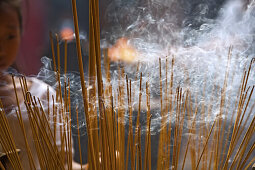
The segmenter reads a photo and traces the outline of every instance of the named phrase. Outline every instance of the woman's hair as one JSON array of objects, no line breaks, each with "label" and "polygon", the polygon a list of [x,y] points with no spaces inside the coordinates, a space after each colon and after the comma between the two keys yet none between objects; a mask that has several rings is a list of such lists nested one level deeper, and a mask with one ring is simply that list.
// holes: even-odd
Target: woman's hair
[{"label": "woman's hair", "polygon": [[0,6],[4,5],[2,4],[7,4],[13,8],[14,9],[15,9],[18,15],[18,17],[20,25],[20,29],[22,32],[23,25],[22,16],[22,12],[21,8],[22,8],[21,0],[0,0]]}]

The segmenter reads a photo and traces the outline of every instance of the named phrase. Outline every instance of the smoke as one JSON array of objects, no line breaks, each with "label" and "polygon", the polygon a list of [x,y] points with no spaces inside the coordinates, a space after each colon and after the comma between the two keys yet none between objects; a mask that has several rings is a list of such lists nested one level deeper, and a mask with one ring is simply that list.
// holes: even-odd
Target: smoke
[{"label": "smoke", "polygon": [[[139,90],[139,73],[143,72],[142,83],[142,110],[146,112],[146,92],[145,83],[149,82],[151,94],[151,106],[153,110],[153,114],[151,126],[155,133],[160,130],[159,128],[162,117],[160,115],[160,91],[159,84],[160,80],[159,61],[160,56],[162,67],[161,71],[163,88],[165,88],[166,79],[169,87],[171,70],[172,69],[174,77],[173,84],[174,92],[177,87],[181,87],[184,93],[190,91],[192,96],[192,100],[195,104],[196,97],[200,106],[204,104],[207,110],[209,109],[209,103],[212,102],[212,113],[213,117],[206,117],[203,119],[209,122],[213,120],[219,112],[220,100],[221,93],[223,86],[227,69],[229,50],[232,45],[227,83],[226,96],[226,108],[230,108],[230,113],[234,112],[234,107],[236,100],[244,69],[247,69],[249,63],[254,54],[254,44],[255,19],[254,0],[246,6],[241,0],[217,1],[173,1],[153,0],[146,2],[130,1],[124,2],[115,0],[107,6],[105,18],[109,25],[102,28],[102,47],[110,47],[112,43],[119,38],[124,36],[129,39],[129,43],[133,45],[139,52],[139,58],[140,62],[137,73],[137,67],[138,63],[128,64],[123,63],[125,72],[132,83],[132,87],[134,91],[133,111],[136,112],[138,108]],[[64,85],[65,76],[70,78],[72,106],[74,108],[78,107],[80,113],[83,113],[83,107],[79,74],[75,72],[66,75],[61,75],[61,84]],[[47,57],[42,58],[43,67],[37,77],[40,78],[57,89],[56,76],[50,64],[51,62]],[[118,93],[120,79],[119,81],[118,63],[115,62],[110,65],[111,77],[111,82],[113,89],[113,95]],[[254,79],[250,78],[248,86],[254,84]],[[171,61],[174,57],[174,67],[171,68]],[[168,118],[170,123],[176,120]],[[106,78],[102,77],[105,84],[107,82]],[[83,119],[80,126],[85,126]],[[255,76],[252,71],[250,77]],[[136,118],[136,114],[134,114],[134,121]],[[118,103],[113,103],[117,107]],[[128,111],[127,104],[125,110]],[[111,102],[104,101],[106,104]]]},{"label": "smoke", "polygon": [[168,56],[177,48],[198,46],[208,51],[214,50],[218,55],[221,51],[216,51],[218,49],[224,50],[232,44],[240,54],[248,54],[244,52],[248,52],[255,51],[252,47],[252,42],[254,38],[254,1],[250,2],[248,5],[243,1],[239,0],[219,1],[200,0],[192,1],[183,0],[179,1],[150,0],[145,2],[141,1],[114,1],[108,5],[104,19],[105,23],[102,27],[102,44],[109,47],[119,38],[124,36],[129,38],[131,43],[141,52],[142,56],[139,60],[151,60],[152,57],[156,58],[160,56]]},{"label": "smoke", "polygon": [[[221,111],[220,107],[223,88],[225,93],[224,107],[222,115],[222,118],[227,120],[227,126],[234,126],[230,121],[232,114],[236,114],[237,109],[236,106],[237,98],[244,70],[248,68],[250,62],[255,53],[254,41],[255,37],[255,2],[251,1],[248,5],[240,0],[230,0],[226,1],[216,0],[183,0],[177,1],[173,0],[169,1],[165,0],[151,0],[146,2],[113,0],[107,7],[105,15],[103,15],[104,23],[101,34],[102,35],[101,44],[101,48],[109,48],[120,38],[124,37],[128,39],[128,43],[132,45],[139,53],[137,62],[129,64],[121,62],[111,62],[110,67],[111,78],[114,100],[114,109],[116,114],[118,114],[118,102],[117,98],[120,83],[126,89],[125,79],[121,80],[118,68],[123,68],[126,74],[131,81],[133,94],[132,104],[133,124],[134,130],[137,116],[139,101],[140,73],[142,73],[142,87],[141,94],[142,99],[141,108],[141,129],[143,134],[147,132],[146,119],[147,110],[146,103],[146,83],[148,82],[151,95],[151,133],[157,137],[162,127],[162,120],[166,118],[164,126],[173,125],[176,120],[176,106],[174,105],[172,111],[168,110],[166,117],[162,117],[160,101],[160,81],[162,80],[163,98],[168,97],[172,97],[175,101],[177,88],[182,88],[182,97],[190,92],[190,98],[193,108],[193,113],[197,106],[198,114],[196,120],[197,126],[204,126],[204,124],[212,124]],[[79,74],[76,72],[70,72],[66,75],[60,75],[61,85],[64,90],[64,80],[68,77],[70,81],[70,89],[73,114],[77,106],[79,110],[79,122],[80,127],[76,127],[76,120],[73,121],[73,128],[84,128],[86,124],[85,122],[83,104]],[[42,62],[44,66],[38,75],[38,78],[57,88],[56,77],[51,65],[51,60],[46,57],[42,57]],[[125,119],[121,120],[128,128],[128,110],[127,97],[124,98]],[[183,136],[190,136],[187,130],[192,125],[188,117],[184,122]],[[247,108],[246,115],[253,111],[254,95],[252,95],[250,103]],[[254,72],[251,71],[247,87],[254,85]],[[171,74],[173,73],[173,94],[169,96]],[[106,76],[103,72],[103,77],[104,87],[108,86]],[[107,99],[104,102],[106,108],[111,103]],[[159,58],[161,58],[161,80],[160,79],[160,73]],[[104,65],[102,60],[102,70],[105,70]],[[168,92],[164,93],[167,85]],[[93,106],[98,107],[97,101]],[[194,138],[202,137],[197,134]],[[224,83],[226,83],[226,89],[224,89]],[[204,111],[207,115],[201,115]],[[84,134],[87,132],[83,131],[80,133]],[[174,58],[174,65],[171,64]],[[254,71],[254,66],[250,69]],[[249,125],[249,120],[245,125]]]},{"label": "smoke", "polygon": [[[210,124],[221,114],[221,118],[227,121],[227,126],[234,126],[230,119],[237,114],[237,105],[240,87],[243,76],[244,70],[248,68],[249,64],[255,53],[255,48],[254,44],[255,36],[255,1],[246,2],[239,0],[218,1],[202,0],[192,1],[186,0],[176,1],[152,0],[144,2],[131,2],[127,5],[122,1],[113,1],[107,8],[105,17],[106,23],[102,29],[102,48],[110,48],[119,38],[124,37],[128,39],[128,43],[138,50],[139,54],[137,61],[132,64],[124,64],[125,71],[132,82],[132,87],[135,92],[134,95],[133,107],[134,115],[133,122],[136,121],[139,95],[139,73],[143,72],[142,83],[142,114],[141,122],[142,132],[146,132],[146,94],[145,85],[148,81],[150,85],[151,95],[152,118],[151,121],[151,133],[155,135],[161,131],[162,116],[160,102],[160,83],[159,58],[161,58],[162,69],[161,71],[163,88],[164,90],[167,82],[169,87],[171,70],[172,69],[174,77],[173,82],[173,89],[181,87],[184,95],[188,90],[191,94],[191,100],[194,110],[197,102],[198,110],[198,115],[196,120],[197,126],[203,126],[204,123]],[[254,104],[254,93],[249,104],[244,118],[248,120],[244,126],[248,126],[251,120],[249,114],[253,112]],[[112,81],[113,89],[118,89],[118,75],[116,69],[116,63],[112,63]],[[166,123],[162,126],[167,126],[176,121],[176,108],[173,108],[173,114],[169,111],[166,118]],[[190,127],[190,120],[184,119],[184,136],[189,134],[186,129]],[[254,72],[251,72],[247,87],[254,85]],[[225,92],[224,109],[220,109],[223,90]],[[174,67],[171,69],[171,61],[174,57]],[[163,89],[163,100],[166,95]],[[224,83],[226,83],[226,89],[224,89]],[[128,123],[128,115],[125,122]],[[137,74],[137,65],[139,65],[138,70]],[[254,70],[254,66],[250,69]],[[205,115],[202,114],[204,110]]]}]

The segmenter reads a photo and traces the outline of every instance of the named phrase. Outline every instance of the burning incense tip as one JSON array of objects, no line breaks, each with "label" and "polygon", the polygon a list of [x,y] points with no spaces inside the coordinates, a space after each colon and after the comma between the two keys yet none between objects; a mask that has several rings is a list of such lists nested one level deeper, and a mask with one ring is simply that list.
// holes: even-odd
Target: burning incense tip
[{"label": "burning incense tip", "polygon": [[137,59],[138,55],[138,53],[134,47],[129,43],[127,38],[120,38],[113,47],[110,48],[108,52],[108,55],[112,61],[116,61],[120,60],[122,61],[129,62],[127,63],[133,62]]},{"label": "burning incense tip", "polygon": [[72,28],[66,27],[62,29],[60,34],[62,39],[64,40],[68,40],[68,41],[72,40],[74,36],[74,32]]}]

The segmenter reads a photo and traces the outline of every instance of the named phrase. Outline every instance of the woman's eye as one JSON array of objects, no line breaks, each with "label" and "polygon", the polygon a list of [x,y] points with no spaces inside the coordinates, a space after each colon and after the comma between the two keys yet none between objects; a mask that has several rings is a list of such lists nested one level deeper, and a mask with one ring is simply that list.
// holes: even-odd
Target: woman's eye
[{"label": "woman's eye", "polygon": [[16,38],[16,35],[10,35],[6,38],[9,40],[13,40],[12,39]]}]

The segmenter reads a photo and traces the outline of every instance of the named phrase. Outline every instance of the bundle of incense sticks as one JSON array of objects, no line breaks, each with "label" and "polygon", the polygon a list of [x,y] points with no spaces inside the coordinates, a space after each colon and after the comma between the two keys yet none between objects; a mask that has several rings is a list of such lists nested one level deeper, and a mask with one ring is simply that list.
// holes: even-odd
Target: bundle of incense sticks
[{"label": "bundle of incense sticks", "polygon": [[[19,125],[22,131],[25,143],[25,151],[23,150],[20,152],[26,152],[28,158],[30,169],[35,169],[39,168],[35,164],[35,160],[39,160],[40,168],[43,169],[64,169],[68,165],[68,169],[72,169],[72,141],[71,130],[70,105],[70,93],[67,93],[67,88],[71,88],[70,87],[70,83],[68,80],[68,87],[65,82],[65,93],[63,98],[63,102],[55,101],[56,96],[50,96],[49,89],[47,90],[47,109],[45,109],[40,99],[35,96],[32,96],[28,89],[25,77],[19,77],[20,83],[22,90],[24,99],[24,103],[26,107],[28,115],[23,115],[20,106],[16,88],[15,77],[12,75],[14,89],[16,97],[17,105],[16,116],[19,121]],[[3,148],[8,159],[6,162],[11,165],[7,167],[11,167],[14,169],[23,169],[22,164],[19,158],[18,153],[19,149],[16,148],[10,127],[5,113],[3,105],[1,103],[1,139],[0,141]],[[28,143],[23,116],[28,116],[29,121],[33,136],[34,144]],[[36,155],[32,155],[31,147],[36,147]],[[4,170],[4,165],[0,167]],[[48,109],[48,108],[52,108],[52,110]],[[59,142],[61,143],[59,146]]]},{"label": "bundle of incense sticks", "polygon": [[[226,96],[227,82],[229,75],[232,48],[230,46],[228,58],[228,64],[226,69],[225,78],[220,98],[220,113],[215,119],[212,124],[205,122],[203,128],[196,131],[196,116],[200,107],[198,103],[193,104],[191,100],[192,92],[184,93],[181,87],[177,88],[175,94],[173,88],[174,74],[173,76],[174,59],[172,59],[171,70],[171,79],[168,86],[167,75],[168,70],[166,66],[166,80],[165,89],[163,90],[161,71],[161,60],[159,60],[160,84],[159,82],[161,102],[160,100],[162,120],[159,140],[157,164],[157,169],[184,168],[188,151],[190,150],[191,156],[190,161],[193,169],[201,168],[206,169],[213,167],[215,169],[239,168],[249,167],[255,159],[253,159],[247,164],[246,162],[252,154],[254,150],[255,142],[249,149],[248,144],[254,134],[254,121],[255,117],[252,113],[252,109],[246,117],[247,109],[250,102],[254,87],[246,87],[249,77],[253,60],[252,60],[248,69],[244,74],[240,87],[239,95],[236,100],[236,113],[232,114],[231,123],[234,123],[234,129],[227,128],[228,133],[226,138],[224,138],[224,130],[227,118],[223,120],[222,116],[226,106]],[[130,157],[131,169],[151,169],[151,163],[150,153],[151,149],[150,142],[150,97],[148,85],[149,82],[146,83],[147,101],[147,128],[144,159],[142,158],[141,147],[142,147],[141,138],[140,118],[141,110],[142,72],[140,78],[140,90],[138,102],[139,104],[135,132],[133,135],[132,116],[132,90],[131,81],[126,76],[126,95],[125,92],[125,74],[123,69],[119,71],[119,85],[118,94],[114,95],[112,92],[109,69],[109,61],[105,60],[105,69],[107,77],[107,85],[103,91],[102,78],[100,60],[100,35],[98,11],[98,1],[90,1],[90,51],[89,85],[93,87],[89,92],[89,103],[94,103],[95,95],[95,68],[97,74],[99,119],[99,125],[97,125],[96,115],[94,106],[88,106],[87,95],[84,96],[84,106],[89,107],[89,111],[86,115],[87,125],[88,130],[98,128],[95,132],[87,133],[93,137],[89,137],[89,151],[88,156],[90,160],[89,164],[92,169],[128,169],[128,160]],[[207,136],[205,140],[200,139],[198,146],[193,138],[190,136],[185,147],[185,153],[182,164],[179,160],[182,144],[183,126],[185,118],[191,121],[190,133]],[[119,120],[123,120],[127,111],[123,110],[125,94],[127,97],[127,101],[129,117],[129,124],[128,141],[125,141],[125,127]],[[80,50],[78,24],[75,1],[73,0],[73,10],[77,41],[77,51],[80,63],[80,67],[82,62]],[[171,144],[171,123],[167,126],[166,114],[170,114],[170,118],[174,112],[176,117],[174,125],[174,142]],[[231,162],[230,158],[238,144],[241,136],[244,136],[235,155]],[[250,117],[254,117],[250,125],[245,131],[243,121],[245,125]],[[105,107],[104,101],[108,98],[111,103],[110,107]],[[114,96],[118,104],[116,113],[113,104]],[[209,109],[207,114],[203,109],[200,115],[211,114]],[[83,83],[83,94],[87,93],[85,84]],[[82,81],[83,73],[80,68]],[[213,103],[208,103],[209,107]],[[230,136],[230,145],[228,140]],[[144,165],[141,164],[143,159]],[[170,151],[172,147],[173,151]]]},{"label": "bundle of incense sticks", "polygon": [[[251,168],[255,160],[254,154],[255,146],[254,138],[255,126],[254,103],[252,98],[254,86],[250,87],[248,84],[254,60],[251,61],[249,66],[243,73],[238,93],[235,100],[234,113],[229,113],[226,92],[228,84],[232,47],[229,48],[228,63],[226,67],[225,79],[219,96],[212,95],[219,91],[215,84],[209,95],[202,91],[202,96],[210,95],[210,101],[206,103],[199,103],[199,95],[189,90],[183,90],[181,86],[174,89],[173,85],[175,80],[174,70],[176,58],[172,58],[170,63],[167,59],[164,63],[166,67],[162,69],[162,59],[159,59],[159,80],[160,99],[159,103],[161,116],[160,128],[158,142],[157,169],[246,169]],[[89,9],[90,18],[89,47],[89,82],[85,83],[79,33],[76,0],[72,0],[75,31],[80,74],[88,141],[88,162],[83,162],[81,155],[81,148],[85,146],[79,142],[81,169],[85,168],[82,164],[88,163],[88,168],[92,170],[109,169],[152,169],[151,122],[152,115],[151,110],[151,97],[150,82],[143,83],[143,75],[137,66],[137,74],[135,79],[140,79],[138,100],[134,97],[135,89],[131,79],[125,74],[124,68],[118,67],[119,82],[116,94],[111,83],[110,62],[104,54],[104,69],[106,77],[106,83],[102,82],[100,39],[99,14],[98,0],[90,0]],[[56,97],[47,93],[48,105],[47,110],[44,109],[41,100],[31,95],[27,87],[25,77],[19,78],[23,91],[23,95],[28,114],[30,125],[32,129],[37,155],[32,155],[29,143],[28,143],[18,99],[16,94],[18,108],[16,112],[23,134],[30,168],[35,169],[34,159],[38,158],[41,169],[72,169],[72,153],[71,114],[76,114],[79,128],[78,111],[71,113],[70,82],[68,78],[64,80],[64,90],[61,89],[60,72],[60,62],[59,44],[57,43],[57,64],[56,60],[52,34],[50,34],[54,68],[58,85]],[[4,107],[1,104],[0,117],[0,142],[12,167],[16,169],[22,169],[22,165],[4,111]],[[142,140],[141,121],[142,113],[142,103],[146,103],[146,125],[145,140]],[[217,116],[212,115],[212,106],[215,99],[220,101],[219,112]],[[203,119],[197,122],[198,117],[210,117],[214,120],[209,122]],[[144,86],[146,93],[146,101],[143,101],[142,94]],[[134,103],[138,103],[138,110],[134,112]],[[188,126],[188,133],[184,128],[185,120]],[[61,147],[56,146],[59,138],[61,142]],[[16,84],[13,80],[14,89],[16,93]],[[189,135],[184,141],[184,133]],[[4,170],[4,166],[1,162],[0,167]],[[166,77],[161,76],[164,70]],[[128,126],[128,134],[124,133]],[[122,122],[128,117],[127,123]],[[133,122],[133,117],[136,117],[136,122]],[[67,57],[65,49],[65,62]],[[231,121],[227,122],[229,116]],[[65,63],[65,73],[67,68]],[[56,41],[59,42],[57,35]],[[78,129],[78,138],[80,134]]]}]

